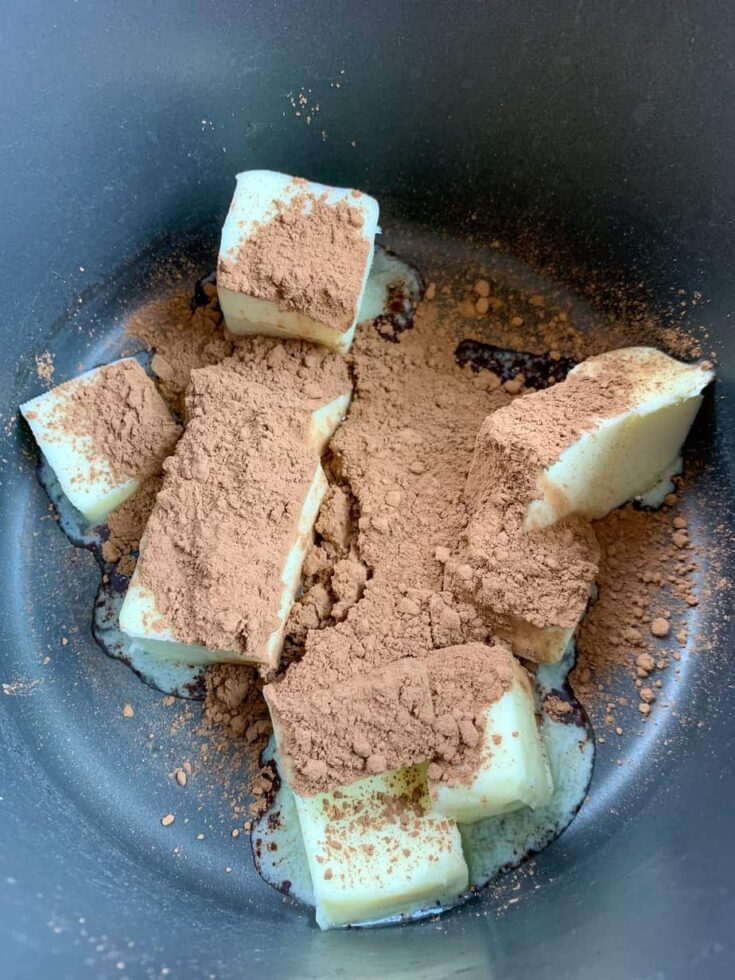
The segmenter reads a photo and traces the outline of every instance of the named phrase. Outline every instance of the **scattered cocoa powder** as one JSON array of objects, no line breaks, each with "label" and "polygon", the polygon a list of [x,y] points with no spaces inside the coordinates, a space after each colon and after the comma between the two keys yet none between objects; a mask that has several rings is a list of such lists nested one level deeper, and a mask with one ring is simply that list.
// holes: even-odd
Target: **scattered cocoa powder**
[{"label": "scattered cocoa powder", "polygon": [[[593,525],[601,547],[601,557],[598,578],[598,596],[581,624],[577,639],[578,661],[570,680],[576,692],[590,710],[610,701],[610,694],[620,676],[628,674],[634,683],[666,668],[670,657],[677,660],[680,655],[666,644],[670,631],[679,631],[693,594],[695,564],[682,556],[672,540],[680,494],[668,496],[669,505],[656,512],[640,511],[631,505],[614,511]],[[650,713],[649,702],[646,706],[645,715]],[[640,689],[633,688],[637,697]]]},{"label": "scattered cocoa powder", "polygon": [[345,200],[330,204],[325,193],[318,197],[299,191],[286,202],[276,202],[276,213],[245,239],[232,257],[220,257],[217,275],[219,287],[276,303],[281,310],[299,313],[341,332],[350,328],[355,318],[371,244],[363,231],[364,217],[361,209]]},{"label": "scattered cocoa powder", "polygon": [[46,350],[35,357],[36,371],[39,380],[51,385],[53,382],[55,368],[54,361],[54,356],[50,351]]},{"label": "scattered cocoa powder", "polygon": [[558,720],[562,720],[574,710],[571,703],[562,699],[555,695],[552,695],[545,698],[543,704],[544,710],[553,717]]}]

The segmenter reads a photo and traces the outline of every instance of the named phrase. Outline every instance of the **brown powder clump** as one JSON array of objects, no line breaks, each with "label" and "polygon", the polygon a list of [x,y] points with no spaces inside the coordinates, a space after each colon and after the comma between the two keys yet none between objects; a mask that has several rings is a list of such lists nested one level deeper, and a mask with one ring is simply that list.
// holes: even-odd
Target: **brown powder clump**
[{"label": "brown powder clump", "polygon": [[46,350],[40,354],[35,356],[36,372],[39,379],[48,384],[52,384],[55,370],[54,356],[50,351]]},{"label": "brown powder clump", "polygon": [[329,686],[315,686],[308,697],[293,699],[280,682],[265,688],[266,698],[276,722],[279,748],[289,784],[299,793],[309,795],[355,781],[370,774],[393,770],[431,759],[439,778],[443,772],[457,779],[477,762],[485,722],[483,712],[509,689],[513,678],[513,657],[507,647],[469,643],[399,659]]},{"label": "brown powder clump", "polygon": [[94,452],[106,458],[116,479],[132,478],[145,479],[159,472],[163,460],[172,452],[181,433],[181,428],[174,420],[151,380],[135,360],[124,360],[102,368],[91,384],[79,384],[74,390],[66,406],[65,426],[70,433],[90,433]]},{"label": "brown powder clump", "polygon": [[[142,483],[137,490],[109,515],[106,522],[109,535],[102,545],[102,553],[105,561],[114,562],[138,549],[142,535],[155,503],[156,496],[161,486],[161,476],[153,476]],[[124,569],[117,569],[125,574],[129,573]],[[130,572],[132,567],[128,561],[127,567]]]},{"label": "brown powder clump", "polygon": [[299,313],[341,332],[348,330],[354,321],[366,268],[370,254],[371,243],[362,231],[364,220],[361,210],[344,200],[334,203],[328,202],[326,193],[318,197],[304,192],[295,194],[286,205],[281,202],[274,216],[244,240],[232,259],[220,257],[217,272],[219,286],[277,304],[281,310]]},{"label": "brown powder clump", "polygon": [[[267,707],[262,695],[262,681],[255,668],[244,665],[216,664],[205,672],[205,696],[201,723],[197,728],[197,734],[205,738],[206,752],[202,757],[207,763],[207,771],[215,776],[220,793],[225,787],[234,816],[240,820],[244,814],[257,815],[265,810],[272,796],[274,772],[271,763],[261,767],[261,755],[273,732]],[[245,829],[250,830],[250,821],[245,821]],[[250,795],[250,802],[246,797],[245,792]]]},{"label": "brown powder clump", "polygon": [[203,288],[207,303],[192,308],[190,287],[182,288],[162,297],[148,302],[130,316],[126,323],[126,331],[130,336],[143,341],[147,348],[154,351],[152,367],[158,378],[164,395],[181,414],[184,409],[184,394],[189,382],[191,370],[220,362],[232,353],[236,345],[235,339],[225,332],[222,325],[223,320],[214,284],[205,283]]},{"label": "brown powder clump", "polygon": [[273,657],[265,645],[278,624],[283,563],[296,538],[298,519],[319,463],[306,441],[305,431],[310,417],[309,406],[284,396],[276,405],[271,392],[263,386],[244,384],[240,375],[224,364],[194,371],[187,395],[188,424],[174,455],[165,462],[163,484],[146,530],[146,544],[138,563],[139,584],[153,596],[157,610],[179,642],[202,645],[233,660],[252,659],[273,665]]},{"label": "brown powder clump", "polygon": [[308,343],[294,340],[285,342],[271,337],[236,337],[225,331],[214,284],[205,282],[202,288],[206,303],[192,308],[189,291],[179,291],[161,299],[149,302],[128,319],[126,329],[131,336],[138,338],[154,351],[152,365],[164,394],[183,415],[185,408],[185,393],[193,370],[227,361],[243,378],[270,388],[276,393],[286,390],[305,397],[336,396],[350,388],[349,378],[344,360],[336,354]]},{"label": "brown powder clump", "polygon": [[538,630],[574,629],[585,611],[598,568],[599,548],[592,528],[579,519],[571,518],[544,529],[525,532],[523,526],[525,508],[515,496],[511,482],[496,484],[492,498],[476,508],[460,536],[456,552],[446,564],[445,587],[480,610],[500,636],[517,637],[513,642],[514,652],[532,659],[545,659],[538,636],[532,643],[524,642],[518,620]]},{"label": "brown powder clump", "polygon": [[243,736],[248,744],[258,743],[261,749],[264,744],[264,736],[268,737],[272,731],[266,706],[261,693],[262,685],[255,668],[240,665],[220,664],[207,671],[205,678],[204,724],[226,729],[235,737]]}]

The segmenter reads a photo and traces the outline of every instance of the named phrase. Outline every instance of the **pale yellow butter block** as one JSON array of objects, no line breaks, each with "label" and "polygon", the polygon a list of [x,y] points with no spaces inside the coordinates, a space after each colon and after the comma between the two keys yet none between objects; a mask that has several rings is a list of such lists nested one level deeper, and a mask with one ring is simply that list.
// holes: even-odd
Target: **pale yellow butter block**
[{"label": "pale yellow butter block", "polygon": [[574,368],[555,394],[580,379],[616,379],[630,388],[627,408],[608,417],[588,418],[581,434],[538,474],[537,491],[528,507],[525,524],[527,530],[545,527],[571,514],[577,514],[587,519],[601,518],[611,510],[634,498],[645,496],[660,487],[667,493],[671,477],[681,471],[681,448],[702,402],[701,392],[714,379],[714,372],[708,363],[684,364],[654,348],[638,347],[614,351],[588,359]]},{"label": "pale yellow butter block", "polygon": [[[146,651],[172,661],[188,664],[204,664],[220,662],[251,663],[274,667],[278,665],[284,638],[285,624],[299,584],[303,562],[313,540],[313,528],[328,485],[319,461],[315,465],[313,479],[305,497],[302,509],[294,526],[292,543],[284,556],[280,594],[273,594],[273,619],[275,626],[262,647],[249,651],[247,655],[234,651],[215,651],[201,645],[179,642],[168,619],[157,608],[154,594],[141,583],[137,567],[120,611],[120,629]],[[140,552],[146,547],[143,540]]]},{"label": "pale yellow butter block", "polygon": [[[145,385],[147,397],[155,401],[161,418],[169,420],[169,428],[161,433],[160,444],[155,447],[158,452],[150,460],[140,459],[139,472],[156,471],[160,465],[162,449],[164,455],[171,451],[177,435],[177,429],[164,402],[152,381],[133,358],[125,358],[116,362],[91,370],[36,397],[19,407],[28,424],[40,449],[57,478],[62,491],[71,503],[91,524],[103,522],[109,514],[135,492],[140,485],[141,478],[116,474],[108,457],[95,445],[91,431],[83,431],[79,424],[71,425],[67,421],[69,405],[84,387],[104,383],[110,372],[125,365],[132,367],[137,380]],[[128,408],[121,401],[119,418],[109,418],[111,432],[120,424]]]},{"label": "pale yellow butter block", "polygon": [[515,811],[526,806],[534,809],[548,803],[554,789],[545,747],[536,719],[534,694],[527,672],[516,661],[511,688],[486,710],[480,758],[473,779],[459,782],[429,780],[429,787],[434,810],[460,823],[472,823],[485,818]]},{"label": "pale yellow butter block", "polygon": [[[337,188],[294,178],[285,174],[264,170],[251,170],[238,175],[235,193],[223,228],[219,256],[218,295],[228,329],[234,334],[262,334],[288,338],[297,338],[320,344],[343,353],[349,350],[353,340],[359,311],[374,253],[374,240],[378,227],[379,207],[374,198],[347,188]],[[352,314],[339,328],[322,320],[307,309],[298,309],[271,296],[255,295],[234,287],[234,278],[226,273],[237,261],[240,248],[265,224],[271,222],[296,200],[304,200],[303,213],[309,215],[312,206],[311,201],[322,197],[331,206],[345,201],[360,217],[362,224],[354,233],[364,238],[365,258],[360,285],[351,300]]]},{"label": "pale yellow butter block", "polygon": [[462,851],[460,834],[454,821],[432,811],[425,776],[426,767],[422,765],[366,778],[341,789],[307,798],[296,796],[297,809],[316,900],[318,925],[324,929],[342,925],[369,922],[433,907],[456,900],[468,886],[468,872]]}]

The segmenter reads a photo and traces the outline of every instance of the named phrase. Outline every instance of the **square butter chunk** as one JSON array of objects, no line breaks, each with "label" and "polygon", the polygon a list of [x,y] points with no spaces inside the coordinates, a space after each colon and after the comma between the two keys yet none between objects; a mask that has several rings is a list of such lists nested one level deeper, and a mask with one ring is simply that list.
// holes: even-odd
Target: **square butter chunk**
[{"label": "square butter chunk", "polygon": [[468,872],[462,851],[459,830],[453,821],[432,811],[426,781],[426,766],[420,765],[363,779],[344,788],[310,797],[296,797],[296,804],[316,900],[316,919],[321,929],[372,921],[429,908],[456,900],[468,886]]},{"label": "square butter chunk", "polygon": [[138,564],[120,613],[121,630],[150,652],[181,663],[246,662],[274,667],[278,664],[284,631],[327,482],[319,461],[319,454],[342,415],[333,402],[343,405],[344,394],[320,406],[286,391],[279,394],[255,383],[243,384],[243,377],[225,364],[194,371],[187,396],[188,424],[175,453],[165,464],[163,484],[147,526]]},{"label": "square butter chunk", "polygon": [[681,448],[702,401],[701,392],[715,377],[710,363],[684,364],[653,348],[637,347],[617,350],[587,359],[572,370],[563,383],[524,397],[488,417],[479,434],[468,490],[470,497],[483,493],[483,484],[490,480],[501,479],[513,469],[517,487],[527,496],[524,529],[531,530],[546,527],[574,513],[588,520],[599,518],[629,500],[654,493],[647,502],[660,504],[670,485],[670,477],[681,470]]},{"label": "square butter chunk", "polygon": [[272,171],[256,170],[238,174],[235,193],[222,232],[217,275],[218,296],[228,329],[234,334],[262,334],[305,339],[345,353],[352,344],[359,309],[373,257],[379,210],[376,200],[356,190],[330,187]]},{"label": "square butter chunk", "polygon": [[445,587],[480,610],[497,636],[508,641],[517,655],[542,662],[560,661],[593,592],[600,552],[588,522],[637,496],[652,506],[661,502],[681,464],[681,447],[702,400],[701,391],[714,377],[709,363],[685,365],[655,349],[642,347],[617,350],[587,360],[572,370],[565,381],[543,391],[521,397],[487,417],[479,431],[465,492],[469,517],[453,555],[445,566]]},{"label": "square butter chunk", "polygon": [[164,459],[173,451],[181,431],[151,379],[135,359],[127,358],[85,373],[25,403],[20,407],[42,452],[55,474],[64,493],[74,507],[91,523],[101,522],[137,489],[142,481],[159,472]]},{"label": "square butter chunk", "polygon": [[428,779],[433,810],[461,823],[472,823],[485,818],[511,812],[526,806],[536,808],[549,803],[553,790],[553,783],[544,743],[537,724],[534,693],[527,673],[521,665],[514,661],[514,674],[510,689],[485,710],[479,758],[471,771],[454,777],[449,767],[443,780]]}]

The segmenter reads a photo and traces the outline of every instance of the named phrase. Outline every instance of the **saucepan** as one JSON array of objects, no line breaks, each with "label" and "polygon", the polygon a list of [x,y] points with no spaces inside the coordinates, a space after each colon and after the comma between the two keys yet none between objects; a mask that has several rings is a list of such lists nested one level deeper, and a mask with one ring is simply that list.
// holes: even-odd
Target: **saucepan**
[{"label": "saucepan", "polygon": [[[735,574],[733,479],[735,472],[735,173],[735,18],[728,5],[549,0],[370,3],[129,0],[126,4],[8,0],[3,11],[0,213],[2,217],[1,520],[4,562],[0,594],[0,973],[9,980],[52,978],[429,977],[728,977],[733,975],[735,685],[731,579]],[[675,704],[643,738],[601,743],[589,799],[562,838],[534,858],[533,875],[501,879],[476,899],[442,918],[391,928],[319,933],[308,914],[262,883],[243,848],[231,875],[226,771],[192,786],[169,834],[154,817],[170,809],[171,770],[183,762],[186,733],[167,722],[160,695],[96,646],[88,624],[99,575],[92,554],[68,544],[34,476],[36,457],[16,405],[41,390],[39,374],[51,364],[57,380],[118,356],[125,315],[157,290],[171,270],[193,281],[214,268],[218,236],[237,170],[265,167],[366,190],[380,199],[387,244],[393,228],[407,259],[460,266],[475,249],[498,241],[504,253],[609,318],[652,316],[665,327],[690,332],[717,361],[717,383],[697,424],[687,464],[698,472],[688,501],[703,552],[695,634],[702,640],[680,671]]]}]

